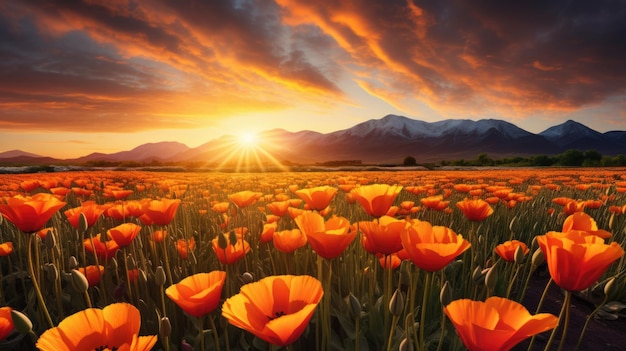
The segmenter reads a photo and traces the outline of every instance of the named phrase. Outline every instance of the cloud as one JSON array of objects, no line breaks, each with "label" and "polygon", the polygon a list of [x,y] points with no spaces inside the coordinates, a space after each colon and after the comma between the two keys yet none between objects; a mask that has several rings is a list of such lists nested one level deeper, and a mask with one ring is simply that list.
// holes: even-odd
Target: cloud
[{"label": "cloud", "polygon": [[[213,125],[226,117],[258,111],[264,113],[315,105],[324,111],[364,103],[363,94],[410,114],[412,106],[425,105],[442,115],[488,114],[519,118],[539,112],[572,112],[626,95],[626,68],[622,62],[626,54],[626,11],[620,2],[605,0],[532,0],[514,3],[494,0],[461,1],[383,0],[310,1],[306,0],[109,1],[101,0],[37,0],[27,1],[11,0],[0,2],[0,128],[54,129],[85,132],[118,131],[128,132],[164,128],[195,128]],[[357,98],[350,89],[361,89]]]}]

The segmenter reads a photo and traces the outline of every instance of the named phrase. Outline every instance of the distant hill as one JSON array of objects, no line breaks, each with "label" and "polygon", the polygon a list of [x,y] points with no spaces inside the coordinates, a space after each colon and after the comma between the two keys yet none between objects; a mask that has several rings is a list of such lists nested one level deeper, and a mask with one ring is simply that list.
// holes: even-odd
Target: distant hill
[{"label": "distant hill", "polygon": [[192,149],[182,143],[171,141],[143,144],[131,150],[109,154],[95,153],[71,160],[56,160],[18,150],[13,150],[0,153],[0,162],[49,163],[59,162],[72,164],[93,161],[122,162],[127,161],[146,162],[193,162],[211,165],[240,164],[250,160],[261,163],[288,161],[294,163],[309,164],[345,160],[357,160],[363,163],[381,163],[398,164],[407,156],[412,156],[419,162],[439,162],[443,160],[471,159],[484,152],[493,158],[540,155],[557,155],[569,149],[595,150],[602,154],[613,156],[626,153],[626,131],[598,132],[572,120],[549,128],[538,134],[531,133],[503,120],[485,119],[476,121],[465,119],[456,120],[451,119],[434,122],[427,122],[396,115],[388,115],[380,119],[374,119],[360,123],[350,128],[325,134],[312,131],[291,132],[281,129],[267,130],[259,133],[260,144],[255,148],[244,148],[233,135],[223,135]]}]

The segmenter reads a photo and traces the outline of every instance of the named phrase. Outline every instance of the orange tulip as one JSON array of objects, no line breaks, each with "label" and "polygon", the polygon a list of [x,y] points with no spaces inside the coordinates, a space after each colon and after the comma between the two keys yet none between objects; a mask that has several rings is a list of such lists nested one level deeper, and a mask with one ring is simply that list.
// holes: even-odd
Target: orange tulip
[{"label": "orange tulip", "polygon": [[522,247],[522,251],[524,255],[527,255],[530,251],[526,244],[518,240],[510,240],[496,246],[494,250],[496,254],[497,254],[501,257],[506,261],[511,262],[515,262],[515,253],[518,247]]},{"label": "orange tulip", "polygon": [[199,273],[186,277],[178,283],[171,285],[165,290],[165,294],[189,315],[196,317],[202,317],[212,312],[219,304],[223,286],[226,278],[226,272],[222,271],[213,271],[209,273]]},{"label": "orange tulip", "polygon": [[217,256],[219,261],[223,264],[231,264],[239,260],[245,256],[251,249],[249,243],[245,240],[238,238],[236,243],[232,245],[229,239],[230,234],[226,233],[227,234],[217,234],[223,236],[227,244],[224,248],[220,247],[219,238],[218,236],[212,240],[212,247]]},{"label": "orange tulip", "polygon": [[362,234],[361,242],[366,251],[373,254],[380,253],[386,255],[392,254],[402,249],[401,234],[410,224],[404,220],[400,220],[387,216],[381,216],[377,222],[371,221],[360,221],[358,227]]},{"label": "orange tulip", "polygon": [[103,243],[101,239],[101,234],[97,234],[92,241],[91,239],[85,239],[83,242],[85,249],[89,252],[97,255],[99,259],[103,261],[107,261],[111,258],[115,256],[120,247],[114,240],[107,240]]},{"label": "orange tulip", "polygon": [[433,272],[437,271],[443,268],[471,246],[469,242],[449,228],[442,226],[432,226],[429,222],[416,220],[407,229],[401,233],[401,238],[402,244],[412,262],[418,267],[426,271]]},{"label": "orange tulip", "polygon": [[86,219],[89,227],[92,227],[96,222],[100,216],[105,211],[103,207],[99,205],[94,201],[84,201],[80,206],[66,210],[64,213],[67,218],[69,222],[74,228],[79,229],[79,220],[82,213]]},{"label": "orange tulip", "polygon": [[153,223],[158,225],[163,226],[170,224],[176,214],[178,208],[181,202],[181,199],[163,199],[161,200],[152,200],[147,202],[143,204],[142,209],[143,213],[149,217]]},{"label": "orange tulip", "polygon": [[250,191],[246,190],[247,191],[242,191],[229,195],[228,196],[229,200],[237,206],[237,207],[242,208],[246,207],[256,202],[262,195],[262,193]]},{"label": "orange tulip", "polygon": [[222,315],[233,325],[248,331],[264,341],[277,346],[284,346],[289,345],[296,341],[305,330],[324,293],[321,282],[314,278],[306,275],[300,276],[284,275],[282,276],[270,276],[253,283],[246,284],[241,288],[239,293],[227,299],[224,303],[222,309]]},{"label": "orange tulip", "polygon": [[361,205],[367,214],[376,218],[383,216],[387,213],[389,209],[402,189],[402,186],[397,185],[391,186],[387,184],[374,184],[370,185],[366,185],[354,188],[351,192],[355,198]]},{"label": "orange tulip", "polygon": [[307,239],[310,245],[317,254],[322,257],[328,259],[332,259],[340,255],[354,239],[356,235],[356,230],[352,230],[350,223],[346,218],[335,216],[325,222],[323,217],[316,212],[310,211],[306,211],[294,220],[300,230],[305,233]]},{"label": "orange tulip", "polygon": [[0,341],[5,339],[12,333],[14,329],[14,325],[12,316],[11,311],[12,311],[11,307],[0,307]]},{"label": "orange tulip", "polygon": [[307,237],[301,230],[297,229],[293,229],[289,230],[285,230],[279,231],[274,232],[273,239],[273,244],[276,249],[281,252],[288,253],[293,252],[299,248],[305,246],[307,242]]},{"label": "orange tulip", "polygon": [[431,196],[420,199],[420,202],[427,208],[432,209],[437,211],[441,211],[447,208],[449,204],[449,201],[443,201],[443,196],[441,195],[434,195],[436,196]]},{"label": "orange tulip", "polygon": [[189,240],[181,239],[177,240],[175,243],[176,248],[179,254],[183,260],[187,260],[189,251],[191,251],[195,250],[196,244],[195,238],[191,237]]},{"label": "orange tulip", "polygon": [[0,257],[10,255],[13,251],[13,243],[11,242],[6,242],[1,244],[0,245]]},{"label": "orange tulip", "polygon": [[157,335],[143,336],[138,336],[141,322],[140,311],[135,307],[126,303],[114,303],[101,309],[95,308],[88,308],[65,318],[59,325],[44,332],[39,338],[36,344],[37,348],[42,351],[98,350],[117,350],[146,351],[151,349],[157,341]]},{"label": "orange tulip", "polygon": [[98,285],[105,270],[104,266],[100,265],[98,266],[92,265],[84,267],[79,267],[78,270],[80,273],[84,275],[87,280],[90,287]]},{"label": "orange tulip", "polygon": [[295,194],[304,200],[310,210],[315,210],[320,211],[328,207],[331,201],[332,201],[338,190],[338,188],[327,186],[319,186],[321,187],[308,188],[302,189],[295,191]]},{"label": "orange tulip", "polygon": [[573,230],[578,230],[587,232],[592,235],[596,235],[606,239],[610,237],[611,233],[607,231],[598,229],[596,221],[589,215],[584,212],[575,212],[567,217],[564,222],[562,229],[563,232],[567,232]]},{"label": "orange tulip", "polygon": [[125,247],[130,245],[134,239],[139,233],[142,227],[136,224],[132,223],[123,223],[107,231],[108,236],[114,240],[120,247]]},{"label": "orange tulip", "polygon": [[580,291],[589,287],[601,277],[609,266],[623,255],[624,251],[618,243],[605,244],[603,239],[599,236],[591,235],[583,231],[573,230],[565,233],[551,232],[537,237],[537,241],[545,256],[549,271],[552,278],[558,286],[569,291]]},{"label": "orange tulip", "polygon": [[59,200],[51,194],[39,193],[30,197],[26,197],[19,195],[5,199],[6,203],[0,205],[0,212],[5,218],[11,222],[21,231],[27,233],[33,233],[45,226],[49,219],[67,203]]},{"label": "orange tulip", "polygon": [[444,307],[444,311],[456,329],[459,336],[469,351],[507,351],[528,337],[553,329],[558,325],[558,318],[552,314],[546,313],[531,315],[525,307],[517,302],[500,297],[492,296],[484,302],[467,299],[456,300]]},{"label": "orange tulip", "polygon": [[493,214],[493,209],[488,202],[481,199],[465,199],[456,203],[456,205],[463,213],[468,220],[475,221],[481,221]]}]

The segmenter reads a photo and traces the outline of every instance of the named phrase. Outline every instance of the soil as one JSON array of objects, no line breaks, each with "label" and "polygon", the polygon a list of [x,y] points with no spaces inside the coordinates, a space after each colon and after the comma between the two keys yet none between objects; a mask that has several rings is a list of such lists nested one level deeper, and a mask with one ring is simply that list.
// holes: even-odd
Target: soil
[{"label": "soil", "polygon": [[[621,351],[626,350],[626,318],[619,318],[615,320],[607,320],[592,318],[584,334],[582,342],[578,350],[583,351],[589,350],[614,351]],[[570,320],[565,344],[562,350],[573,351],[588,316],[596,308],[591,303],[583,299],[573,296],[571,301]],[[542,294],[549,279],[549,274],[539,275],[535,274],[530,282],[523,303],[533,315],[535,312]],[[556,284],[552,284],[542,306],[541,312],[548,312],[558,316],[565,297],[560,288]],[[535,339],[532,350],[544,350],[551,333],[550,331],[538,335]],[[550,350],[557,350],[562,331],[558,329]],[[530,338],[514,348],[513,351],[523,351],[528,349]]]}]

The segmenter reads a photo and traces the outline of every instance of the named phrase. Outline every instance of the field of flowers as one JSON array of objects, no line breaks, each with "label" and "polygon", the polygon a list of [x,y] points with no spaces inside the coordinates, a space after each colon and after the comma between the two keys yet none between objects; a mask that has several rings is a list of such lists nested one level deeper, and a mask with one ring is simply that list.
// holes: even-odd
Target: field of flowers
[{"label": "field of flowers", "polygon": [[[501,169],[461,171],[270,173],[238,174],[111,171],[0,175],[0,350],[399,350],[512,350],[557,350],[589,349],[597,341],[584,330],[598,321],[594,318],[619,319],[626,307],[626,169]],[[563,296],[559,314],[546,313],[542,304],[524,304],[530,282],[540,273],[550,277],[544,291],[558,285]],[[569,328],[572,299],[584,299],[597,308],[575,330]],[[567,333],[575,335],[574,342],[566,345]]]}]

